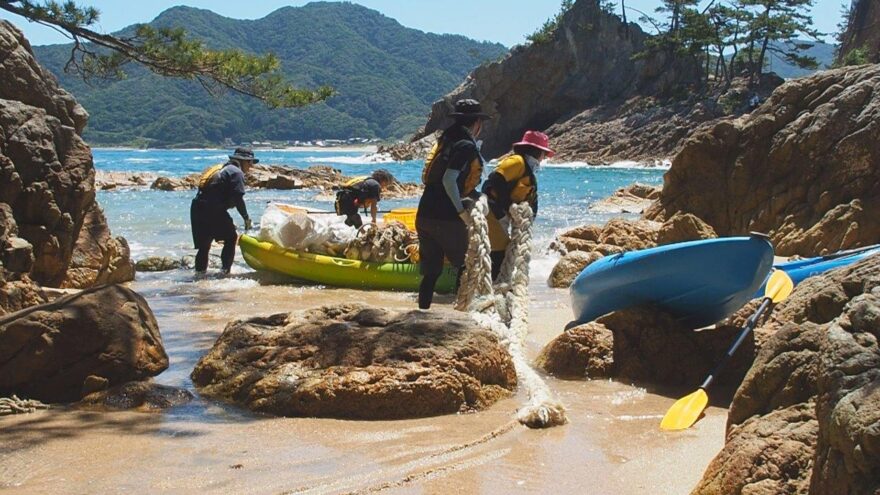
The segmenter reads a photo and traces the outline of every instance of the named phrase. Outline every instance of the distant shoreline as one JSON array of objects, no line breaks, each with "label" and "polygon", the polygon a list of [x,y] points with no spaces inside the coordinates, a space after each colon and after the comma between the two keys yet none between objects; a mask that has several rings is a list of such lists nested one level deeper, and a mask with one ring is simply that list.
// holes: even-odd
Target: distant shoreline
[{"label": "distant shoreline", "polygon": [[[343,145],[339,146],[325,147],[310,146],[296,146],[277,148],[266,148],[260,147],[252,148],[255,153],[264,152],[294,151],[301,152],[340,152],[338,151],[351,152],[376,153],[379,148],[375,145]],[[96,150],[138,151],[199,151],[203,150],[220,151],[230,151],[235,148],[213,147],[181,148],[140,148],[121,146],[91,146],[91,149]]]}]

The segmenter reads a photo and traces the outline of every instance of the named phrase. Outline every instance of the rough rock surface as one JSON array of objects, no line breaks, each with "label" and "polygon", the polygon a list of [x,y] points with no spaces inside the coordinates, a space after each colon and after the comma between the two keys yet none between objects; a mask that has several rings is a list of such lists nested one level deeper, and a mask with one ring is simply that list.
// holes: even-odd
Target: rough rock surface
[{"label": "rough rock surface", "polygon": [[618,189],[615,193],[608,197],[594,203],[589,207],[590,211],[609,213],[641,213],[657,199],[659,199],[660,187],[637,183],[635,183],[626,187]]},{"label": "rough rock surface", "polygon": [[571,251],[563,256],[557,263],[552,270],[548,280],[548,286],[555,288],[568,288],[580,272],[590,264],[604,256],[599,252]]},{"label": "rough rock surface", "polygon": [[[4,232],[0,234],[0,245],[6,253],[4,279],[22,285],[30,279],[40,285],[56,287],[73,280],[91,281],[124,279],[129,260],[126,246],[121,242],[112,242],[106,223],[95,202],[94,171],[90,149],[80,138],[89,116],[69,93],[60,88],[49,72],[40,67],[34,58],[29,43],[12,24],[0,20],[0,185],[0,204],[4,204]],[[90,249],[97,245],[105,247],[100,253],[79,251],[83,246]]]},{"label": "rough rock surface", "polygon": [[193,394],[187,390],[169,386],[156,384],[148,381],[132,381],[103,390],[90,393],[80,400],[79,405],[86,406],[90,409],[119,410],[126,410],[135,409],[147,412],[159,411],[190,402],[193,398]]},{"label": "rough rock surface", "polygon": [[[577,227],[564,232],[559,235],[560,242],[570,251],[576,250],[585,251],[596,251],[606,254],[631,250],[644,249],[656,245],[656,236],[662,224],[656,222],[639,220],[633,221],[622,219],[612,219],[602,227],[590,226]],[[618,249],[608,248],[602,246],[613,246]]]},{"label": "rough rock surface", "polygon": [[693,214],[688,214],[677,213],[663,224],[658,231],[656,241],[657,245],[662,245],[694,240],[716,238],[717,235],[712,227],[708,225]]},{"label": "rough rock surface", "polygon": [[398,143],[386,146],[379,146],[373,157],[378,161],[389,159],[396,161],[400,161],[421,160],[425,159],[430,150],[435,143],[437,139],[436,135],[432,133],[422,138],[412,142]]},{"label": "rough rock surface", "polygon": [[880,3],[874,0],[853,0],[850,15],[844,32],[841,37],[841,45],[838,53],[842,56],[857,48],[866,49],[871,61],[875,63],[880,63],[880,24]]},{"label": "rough rock surface", "polygon": [[64,288],[85,288],[105,284],[112,284],[130,281],[134,279],[134,266],[130,256],[130,250],[126,239],[120,236],[113,237],[109,229],[103,211],[95,201],[87,213],[64,280],[60,286]]},{"label": "rough rock surface", "polygon": [[880,394],[880,349],[877,342],[880,316],[880,256],[875,256],[848,267],[806,280],[777,308],[770,320],[756,330],[763,341],[754,363],[737,391],[730,409],[726,446],[709,467],[694,493],[873,493],[880,488]]},{"label": "rough rock surface", "polygon": [[459,313],[435,311],[413,311],[402,313],[355,304],[345,304],[230,323],[209,353],[200,360],[191,376],[202,394],[237,403],[256,411],[288,416],[307,416],[361,419],[390,419],[431,416],[485,408],[515,388],[516,377],[511,358],[491,333],[482,330],[467,316]]},{"label": "rough rock surface", "polygon": [[[566,378],[582,377],[616,377],[662,385],[698,385],[711,370],[733,341],[741,323],[755,309],[750,306],[712,328],[697,331],[681,327],[667,313],[648,307],[638,307],[611,313],[592,322],[570,328],[545,346],[538,360],[539,366],[547,372]],[[748,339],[741,347],[725,371],[718,377],[717,382],[722,385],[737,384],[743,377],[754,355],[754,345]]]},{"label": "rough rock surface", "polygon": [[154,256],[138,260],[135,264],[135,270],[139,272],[154,272],[167,271],[177,269],[183,266],[183,260],[164,256]]},{"label": "rough rock surface", "polygon": [[91,384],[98,377],[106,379],[109,386],[155,376],[167,368],[168,362],[156,321],[146,301],[131,290],[119,285],[93,288],[41,305],[28,308],[0,318],[0,396],[15,394],[48,402],[68,402],[80,399],[84,390],[91,391],[92,387],[85,387],[88,378]]},{"label": "rough rock surface", "polygon": [[723,121],[690,137],[666,174],[660,199],[644,214],[647,219],[662,221],[679,212],[692,213],[706,222],[721,236],[740,235],[752,231],[768,232],[779,255],[812,255],[880,242],[880,220],[874,213],[880,205],[880,137],[880,64],[821,72],[809,77],[792,80],[779,87],[766,102],[749,115],[733,120]]}]

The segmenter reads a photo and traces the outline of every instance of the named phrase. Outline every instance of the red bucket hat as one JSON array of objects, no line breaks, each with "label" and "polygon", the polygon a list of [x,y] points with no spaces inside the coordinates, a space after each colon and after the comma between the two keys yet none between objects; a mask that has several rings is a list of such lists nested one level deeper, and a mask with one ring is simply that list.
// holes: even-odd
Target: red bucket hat
[{"label": "red bucket hat", "polygon": [[549,139],[547,135],[539,131],[534,131],[530,130],[525,132],[521,141],[513,144],[513,146],[531,146],[546,152],[549,159],[555,155],[555,151],[549,148]]}]

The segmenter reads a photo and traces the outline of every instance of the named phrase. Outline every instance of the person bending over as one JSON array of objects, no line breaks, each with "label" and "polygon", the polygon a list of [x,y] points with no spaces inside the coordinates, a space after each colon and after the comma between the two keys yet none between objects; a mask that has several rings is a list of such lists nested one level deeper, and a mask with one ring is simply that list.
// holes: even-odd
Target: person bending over
[{"label": "person bending over", "polygon": [[221,253],[222,271],[229,274],[233,262],[237,240],[237,232],[232,219],[227,210],[235,206],[244,221],[246,231],[252,226],[243,197],[245,193],[245,174],[249,172],[252,165],[259,162],[250,148],[237,148],[226,163],[209,168],[201,177],[196,197],[192,200],[190,213],[194,246],[197,250],[195,262],[195,271],[200,274],[207,271],[209,251],[214,240],[223,242],[223,248]]},{"label": "person bending over", "polygon": [[335,208],[337,214],[346,216],[345,224],[357,228],[361,228],[362,220],[358,210],[362,208],[366,211],[369,207],[373,225],[377,222],[378,203],[381,198],[381,190],[390,186],[395,180],[388,170],[380,169],[373,172],[371,176],[353,178],[343,185],[337,193]]}]

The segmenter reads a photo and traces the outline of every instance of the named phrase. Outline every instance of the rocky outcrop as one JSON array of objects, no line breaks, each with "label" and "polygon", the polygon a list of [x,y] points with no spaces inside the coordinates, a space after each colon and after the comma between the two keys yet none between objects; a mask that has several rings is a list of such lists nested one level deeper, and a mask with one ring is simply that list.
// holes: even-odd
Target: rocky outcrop
[{"label": "rocky outcrop", "polygon": [[855,49],[865,49],[870,61],[874,63],[880,63],[880,23],[880,4],[873,0],[853,0],[845,29],[840,38],[841,43],[838,52],[841,61],[850,52]]},{"label": "rocky outcrop", "polygon": [[[597,378],[612,377],[663,385],[696,385],[701,382],[731,345],[743,322],[756,308],[750,304],[714,328],[697,331],[679,326],[669,314],[650,307],[639,307],[610,313],[592,322],[570,328],[546,345],[537,360],[538,365],[547,372],[565,378]],[[754,345],[747,340],[718,379],[719,384],[739,384],[754,356]]]},{"label": "rocky outcrop", "polygon": [[139,272],[156,272],[174,270],[182,267],[183,263],[181,259],[173,258],[165,256],[154,256],[138,260],[135,264],[135,270]]},{"label": "rocky outcrop", "polygon": [[590,264],[600,259],[603,255],[595,251],[590,252],[580,251],[572,251],[565,254],[556,264],[552,270],[548,280],[548,286],[555,288],[569,288],[579,273]]},{"label": "rocky outcrop", "polygon": [[28,308],[0,318],[0,396],[15,394],[48,402],[69,402],[79,400],[85,393],[93,390],[92,382],[104,380],[110,386],[154,376],[167,368],[168,362],[156,321],[147,303],[141,296],[122,286],[102,286],[60,298],[52,302]]},{"label": "rocky outcrop", "polygon": [[480,329],[473,320],[461,313],[413,311],[402,313],[356,304],[346,304],[229,323],[210,352],[200,360],[191,376],[202,394],[242,405],[256,411],[285,416],[306,416],[360,419],[392,419],[440,415],[485,408],[516,387],[516,374],[510,357],[493,334]]},{"label": "rocky outcrop", "polygon": [[379,146],[376,152],[372,157],[377,161],[391,160],[396,161],[400,161],[421,160],[425,159],[428,153],[437,140],[433,133],[415,141],[398,143],[385,146]]},{"label": "rocky outcrop", "polygon": [[[478,67],[461,86],[435,104],[421,137],[448,125],[447,115],[457,99],[466,97],[479,99],[493,119],[485,123],[481,136],[484,140],[483,153],[488,158],[494,158],[508,151],[512,143],[518,140],[526,129],[544,130],[569,121],[585,110],[598,113],[596,120],[606,121],[632,98],[639,95],[663,99],[672,94],[672,90],[695,82],[700,69],[695,63],[673,61],[662,55],[635,60],[633,55],[643,50],[648,36],[635,24],[624,25],[617,16],[603,12],[597,1],[579,0],[561,19],[560,26],[547,42],[514,47],[505,59]],[[564,148],[561,157],[568,158],[608,147],[609,143],[580,140],[577,149]],[[550,135],[557,143],[562,130],[553,130]],[[634,120],[625,125],[634,128],[641,126],[644,122]],[[659,121],[669,119],[661,111],[653,117]],[[663,153],[659,150],[651,155],[657,156]]]},{"label": "rocky outcrop", "polygon": [[[0,246],[3,250],[3,279],[20,287],[33,281],[38,284],[52,287],[93,283],[103,280],[122,280],[126,278],[126,266],[130,264],[125,243],[111,238],[104,217],[95,203],[94,169],[90,150],[80,137],[89,116],[69,93],[58,87],[54,77],[38,65],[27,41],[19,31],[8,22],[0,21],[0,185],[0,205],[4,205],[2,222],[6,226],[0,234]],[[96,246],[104,248],[99,252],[83,252]],[[14,295],[0,300],[18,300]],[[8,286],[0,292],[16,291]],[[2,310],[18,309],[14,304]]]},{"label": "rocky outcrop", "polygon": [[662,221],[679,212],[692,213],[706,222],[721,236],[739,235],[758,230],[770,234],[778,255],[812,255],[880,242],[880,220],[873,213],[880,205],[880,149],[880,128],[876,124],[880,109],[880,65],[821,72],[810,77],[792,80],[779,87],[766,102],[748,116],[722,122],[690,137],[666,174],[660,198],[644,215],[648,219]]},{"label": "rocky outcrop", "polygon": [[629,186],[619,189],[610,196],[594,203],[589,207],[590,211],[605,213],[641,213],[657,199],[659,198],[660,188],[658,187],[638,183],[634,183]]},{"label": "rocky outcrop", "polygon": [[726,446],[710,465],[694,493],[873,493],[880,489],[880,434],[876,427],[880,419],[880,348],[878,344],[880,317],[880,256],[874,256],[849,267],[809,279],[799,285],[788,299],[780,304],[770,320],[756,331],[763,341],[754,363],[736,393],[730,409]]}]

